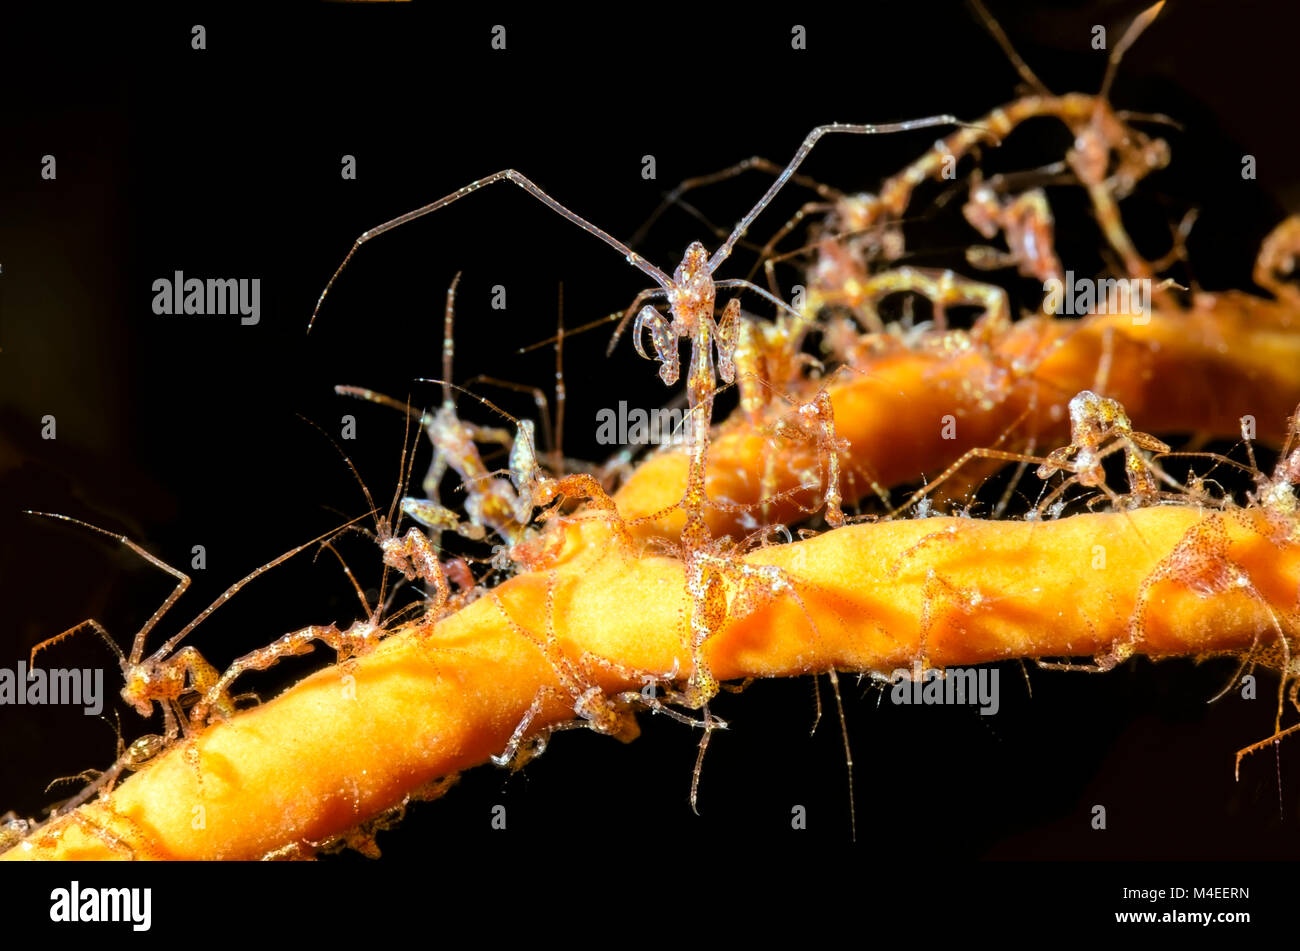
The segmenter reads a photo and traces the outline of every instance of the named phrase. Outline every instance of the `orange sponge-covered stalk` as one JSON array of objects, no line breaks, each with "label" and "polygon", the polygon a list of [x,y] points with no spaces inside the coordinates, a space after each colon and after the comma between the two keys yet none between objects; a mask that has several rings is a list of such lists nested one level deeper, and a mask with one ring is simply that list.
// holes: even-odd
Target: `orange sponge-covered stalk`
[{"label": "orange sponge-covered stalk", "polygon": [[[681,563],[669,557],[620,555],[601,520],[565,524],[564,548],[553,568],[516,577],[485,597],[431,626],[407,626],[355,661],[317,672],[270,702],[208,727],[194,742],[181,742],[101,799],[37,832],[4,854],[4,858],[127,858],[242,859],[311,852],[406,803],[445,788],[437,782],[499,754],[543,686],[557,686],[555,668],[502,614],[541,638],[550,623],[569,658],[588,653],[661,676],[690,662],[680,625],[687,612]],[[1049,522],[986,522],[948,517],[853,525],[802,542],[752,551],[743,562],[781,566],[795,593],[743,592],[738,577],[727,580],[730,619],[706,645],[712,669],[721,678],[796,676],[832,669],[887,673],[902,666],[972,664],[1006,659],[1126,653],[1120,647],[1156,656],[1247,650],[1275,637],[1275,618],[1294,609],[1300,576],[1300,546],[1259,510],[1213,513],[1189,506],[1163,506],[1125,513],[1080,515]],[[642,686],[610,667],[593,664],[592,683],[609,692]],[[573,709],[556,698],[542,705],[533,730],[574,717]]]},{"label": "orange sponge-covered stalk", "polygon": [[[1258,438],[1279,445],[1286,433],[1285,421],[1300,400],[1300,336],[1291,325],[1299,319],[1294,308],[1244,294],[1201,295],[1193,310],[1155,313],[1143,324],[1128,316],[1077,318],[1028,318],[1015,323],[987,347],[973,346],[965,335],[933,335],[931,342],[865,354],[828,385],[838,437],[848,442],[841,488],[846,504],[871,492],[871,482],[887,487],[935,476],[967,450],[1037,437],[1040,451],[1069,441],[1068,401],[1081,390],[1093,389],[1124,404],[1136,429],[1148,432],[1196,432],[1222,438],[1240,438],[1242,416],[1255,418]],[[714,437],[709,452],[707,481],[710,497],[753,507],[763,498],[786,494],[765,507],[768,522],[791,524],[803,517],[798,506],[817,503],[819,491],[789,493],[818,480],[820,447],[810,442],[789,442],[736,414]],[[688,457],[669,449],[642,461],[614,497],[622,514],[637,537],[679,536],[685,516],[681,510],[667,511],[683,497]],[[738,511],[716,508],[704,513],[713,534],[745,534]],[[810,399],[818,384],[805,382],[789,394],[794,401]]]}]

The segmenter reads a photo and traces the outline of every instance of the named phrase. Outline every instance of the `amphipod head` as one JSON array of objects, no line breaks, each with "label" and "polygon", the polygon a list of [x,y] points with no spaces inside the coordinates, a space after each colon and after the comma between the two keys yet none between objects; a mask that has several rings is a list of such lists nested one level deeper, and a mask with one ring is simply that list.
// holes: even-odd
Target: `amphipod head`
[{"label": "amphipod head", "polygon": [[690,333],[700,318],[713,316],[716,291],[708,265],[708,253],[699,241],[691,243],[673,276],[674,287],[669,294],[669,303],[674,318],[686,333]]}]

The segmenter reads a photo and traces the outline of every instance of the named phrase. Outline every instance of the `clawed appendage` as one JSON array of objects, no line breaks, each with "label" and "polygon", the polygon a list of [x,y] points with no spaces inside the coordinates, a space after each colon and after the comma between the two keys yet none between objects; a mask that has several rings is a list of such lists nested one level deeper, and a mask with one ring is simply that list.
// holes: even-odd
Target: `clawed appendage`
[{"label": "clawed appendage", "polygon": [[[1052,451],[1037,469],[1038,478],[1046,480],[1059,471],[1073,472],[1073,479],[1081,486],[1107,490],[1103,460],[1118,450],[1124,452],[1129,507],[1140,507],[1161,499],[1158,480],[1175,490],[1177,500],[1183,499],[1184,487],[1165,474],[1145,453],[1169,451],[1169,446],[1151,435],[1136,431],[1122,405],[1116,400],[1085,390],[1070,400],[1071,444]],[[1062,484],[1040,503],[1038,511],[1045,511],[1065,492]],[[1119,498],[1115,495],[1111,500],[1119,505]]]},{"label": "clawed appendage", "polygon": [[1300,301],[1300,287],[1296,286],[1297,258],[1300,253],[1300,215],[1292,215],[1275,227],[1263,241],[1255,263],[1253,279],[1257,285],[1273,294],[1279,300],[1295,302]]},{"label": "clawed appendage", "polygon": [[[725,722],[717,719],[696,720],[659,701],[655,690],[676,675],[676,670],[663,675],[637,670],[584,651],[576,663],[565,652],[554,629],[558,575],[553,571],[548,574],[546,603],[547,623],[545,637],[539,637],[515,620],[497,593],[491,595],[500,613],[512,629],[531,643],[543,654],[560,682],[559,688],[548,685],[541,687],[523,718],[519,721],[502,753],[491,758],[496,765],[519,768],[543,752],[552,732],[583,727],[628,743],[639,735],[634,708],[641,705],[656,714],[664,714],[686,725],[709,731],[726,728]],[[577,719],[549,725],[529,736],[533,723],[547,703],[557,701],[570,705]],[[644,683],[642,689],[608,694],[595,683],[596,667],[627,681]]]},{"label": "clawed appendage", "polygon": [[[434,532],[433,544],[441,532],[449,529],[471,540],[484,541],[491,530],[506,546],[523,541],[532,514],[526,498],[521,496],[521,484],[534,476],[537,465],[533,422],[514,418],[489,401],[451,382],[454,352],[453,324],[455,295],[460,277],[458,273],[447,291],[442,350],[442,379],[418,380],[442,387],[442,403],[435,414],[418,414],[435,452],[423,484],[425,499],[404,497],[401,502],[402,511]],[[460,420],[456,404],[456,392],[472,397],[515,424],[515,436],[503,429],[480,426]],[[548,446],[558,438],[555,434],[562,425],[563,389],[560,347],[557,342],[557,419],[553,430],[544,392],[529,388],[542,410],[542,422]],[[467,519],[463,522],[453,511],[440,503],[440,485],[448,469],[459,475]],[[510,452],[509,481],[496,478],[498,472],[485,466],[477,444],[495,445]],[[337,387],[335,391],[410,412],[410,407],[382,394],[356,387]],[[478,378],[474,381],[512,388],[516,386],[493,378]],[[556,340],[563,340],[562,329]]]},{"label": "clawed appendage", "polygon": [[[589,513],[565,518],[574,521],[598,517],[609,525],[616,543],[625,551],[633,550],[632,539],[615,503],[595,476],[584,472],[550,477],[541,466],[535,440],[535,425],[529,420],[520,420],[485,398],[444,380],[429,378],[415,381],[443,385],[478,401],[490,410],[515,424],[517,434],[511,442],[508,469],[488,471],[466,484],[466,492],[472,498],[482,491],[482,485],[488,481],[497,487],[493,490],[509,509],[510,515],[504,531],[499,531],[503,542],[493,565],[505,571],[516,565],[531,570],[547,567],[551,559],[534,525],[535,520],[545,521],[556,516],[556,503],[564,499],[587,502]],[[418,518],[420,500],[405,499],[402,506]]]},{"label": "clawed appendage", "polygon": [[[336,393],[360,398],[408,412],[408,415],[418,415],[434,447],[434,458],[423,486],[426,497],[400,496],[400,512],[431,530],[430,544],[436,548],[442,531],[451,531],[471,541],[487,541],[489,530],[507,546],[517,544],[526,537],[532,512],[519,487],[535,475],[534,424],[530,420],[517,420],[484,398],[446,380],[420,379],[420,383],[437,383],[444,387],[444,402],[436,414],[410,414],[410,406],[370,390],[348,386],[335,386]],[[494,411],[516,422],[516,435],[513,438],[506,431],[462,422],[450,393],[455,390],[481,402]],[[465,493],[466,520],[440,502],[440,482],[449,468],[462,478],[459,489]],[[509,481],[497,478],[503,471],[490,469],[484,464],[476,443],[497,444],[510,452]]]},{"label": "clawed appendage", "polygon": [[978,171],[972,177],[968,200],[963,207],[964,218],[986,239],[991,239],[1002,233],[1009,249],[1005,252],[986,246],[968,248],[966,258],[971,265],[985,270],[1015,267],[1018,273],[1043,283],[1063,280],[1063,268],[1055,250],[1053,214],[1042,187],[1037,187],[1007,198],[1002,187],[1007,178],[1000,176],[986,181]]}]

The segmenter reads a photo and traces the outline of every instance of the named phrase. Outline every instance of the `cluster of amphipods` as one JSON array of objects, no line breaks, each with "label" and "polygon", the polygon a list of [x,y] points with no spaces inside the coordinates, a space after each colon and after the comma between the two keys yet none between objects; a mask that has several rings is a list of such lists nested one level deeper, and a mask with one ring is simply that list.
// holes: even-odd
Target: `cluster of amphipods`
[{"label": "cluster of amphipods", "polygon": [[[1286,278],[1300,245],[1300,224],[1292,218],[1270,235],[1260,252],[1255,278],[1275,300],[1229,294],[1184,297],[1161,274],[1182,255],[1180,234],[1165,259],[1149,262],[1138,254],[1119,214],[1119,202],[1170,159],[1170,149],[1109,103],[1109,84],[1120,58],[1160,9],[1140,15],[1113,53],[1100,94],[1054,95],[1017,59],[1032,93],[969,123],[944,115],[888,126],[821,125],[784,167],[754,158],[689,186],[756,169],[776,176],[761,198],[712,252],[696,241],[671,274],[563,205],[515,170],[501,171],[362,235],[321,295],[317,309],[359,246],[387,231],[503,180],[515,185],[616,250],[655,284],[622,313],[615,339],[629,327],[637,355],[655,362],[666,387],[682,379],[681,340],[687,344],[685,438],[629,465],[581,468],[538,448],[534,422],[510,416],[453,379],[455,281],[447,291],[440,406],[431,413],[368,390],[343,386],[338,392],[396,408],[429,437],[433,453],[420,497],[406,494],[417,451],[404,445],[398,492],[382,515],[363,483],[368,513],[259,567],[146,657],[146,639],[190,583],[185,575],[123,536],[113,536],[178,581],[175,590],[137,633],[129,655],[92,619],[35,647],[32,654],[84,627],[97,632],[119,655],[126,701],[145,718],[161,709],[164,732],[138,738],[42,822],[10,818],[0,848],[20,841],[35,854],[54,852],[65,830],[76,827],[114,854],[149,854],[157,844],[113,804],[113,790],[125,772],[146,774],[163,755],[177,749],[203,785],[201,738],[239,716],[236,684],[244,674],[327,645],[345,665],[365,660],[398,633],[436,646],[445,623],[481,601],[522,651],[537,652],[549,671],[490,759],[516,768],[540,753],[553,732],[579,725],[626,741],[637,734],[637,712],[662,713],[701,733],[689,800],[694,807],[710,734],[727,726],[709,707],[724,685],[711,650],[726,632],[777,602],[792,605],[816,644],[826,617],[845,619],[855,608],[818,577],[754,556],[798,528],[804,538],[931,515],[980,483],[991,465],[1018,467],[990,511],[995,519],[1026,495],[1025,521],[1044,523],[1103,510],[1125,519],[1134,546],[1150,547],[1137,518],[1145,508],[1193,507],[1199,515],[1143,577],[1130,580],[1130,611],[1083,664],[1059,648],[1020,655],[1047,665],[1107,671],[1137,653],[1169,654],[1148,635],[1150,604],[1162,586],[1181,586],[1203,598],[1244,597],[1265,620],[1247,645],[1230,645],[1243,664],[1275,667],[1281,678],[1274,735],[1241,751],[1239,758],[1300,728],[1283,724],[1287,701],[1299,710],[1300,667],[1289,651],[1300,591],[1282,599],[1234,553],[1234,533],[1249,532],[1282,554],[1300,543],[1294,485],[1300,478],[1300,414],[1281,422],[1300,399],[1300,334],[1291,329],[1300,301]],[[1044,308],[1016,319],[1004,288],[962,274],[905,265],[904,219],[915,190],[962,163],[968,187],[962,215],[981,238],[965,254],[972,269],[1004,269],[1048,284],[1063,280],[1049,195],[1033,173],[985,176],[972,158],[1030,120],[1064,122],[1074,142],[1050,178],[1084,190],[1118,270],[1106,279],[1155,282],[1148,308],[1067,320]],[[364,609],[361,621],[303,627],[218,669],[182,640],[228,598],[263,572],[310,547],[326,548],[370,517],[384,575],[373,604],[344,564]],[[556,622],[567,565],[583,559],[624,562],[668,556],[681,574],[683,611],[673,664],[651,668],[577,647]],[[870,196],[824,187],[759,250],[768,286],[714,276],[817,143],[828,134],[867,134],[940,126],[957,128]],[[954,580],[925,559],[963,531],[946,521],[898,550],[888,574],[921,571],[925,595],[909,660],[922,668],[943,665],[937,635],[946,615],[972,614],[998,598]],[[1242,437],[1246,455],[1176,451],[1151,433],[1190,422],[1215,438]],[[885,321],[880,303],[894,295],[928,302],[929,321]],[[391,574],[423,589],[421,598],[393,614],[387,593]],[[806,670],[829,675],[839,703],[837,669],[878,676],[885,670],[831,659]],[[541,589],[536,616],[523,620],[503,590]],[[1279,461],[1268,475],[1255,463],[1253,440],[1281,443]],[[462,395],[498,417],[495,428],[461,419]],[[1253,481],[1243,497],[1224,489],[1212,474],[1234,469]],[[740,398],[730,419],[714,422],[714,400],[732,385]],[[801,293],[786,299],[779,268],[801,267]],[[1196,398],[1212,376],[1225,396],[1209,411]],[[307,854],[327,843],[293,840],[267,852]],[[370,833],[339,829],[332,838],[370,849]],[[776,310],[771,320],[745,311],[744,294]],[[925,471],[939,474],[902,498],[893,494]],[[947,317],[952,307],[979,311],[969,327]],[[443,486],[454,472],[462,501],[447,505]],[[1168,459],[1207,470],[1176,478]],[[802,228],[810,240],[793,252],[781,246]],[[495,470],[484,459],[493,446],[509,460]],[[426,799],[447,786],[417,784]],[[1160,381],[1190,378],[1181,391]],[[1023,483],[1032,466],[1038,491]]]}]

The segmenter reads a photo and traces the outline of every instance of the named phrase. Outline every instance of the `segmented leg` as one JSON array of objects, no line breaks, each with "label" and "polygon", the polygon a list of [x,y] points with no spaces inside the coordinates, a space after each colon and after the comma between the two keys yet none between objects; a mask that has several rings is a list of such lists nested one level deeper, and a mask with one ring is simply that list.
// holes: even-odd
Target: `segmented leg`
[{"label": "segmented leg", "polygon": [[[610,696],[594,683],[594,667],[599,666],[634,681],[640,681],[652,686],[664,681],[664,677],[626,667],[585,652],[577,663],[567,656],[554,629],[558,575],[552,571],[548,577],[546,601],[547,624],[545,637],[539,637],[516,621],[495,592],[491,595],[501,615],[515,632],[531,642],[546,658],[560,683],[559,688],[544,684],[537,692],[528,710],[515,729],[502,753],[491,758],[500,767],[515,761],[515,768],[543,752],[550,733],[582,726],[628,743],[640,734],[632,707],[638,704],[692,726],[705,725],[669,708],[653,696],[637,690],[625,691]],[[570,706],[579,719],[546,726],[527,746],[522,746],[531,726],[548,701],[559,700]],[[516,761],[522,747],[526,751],[524,761]]]}]

